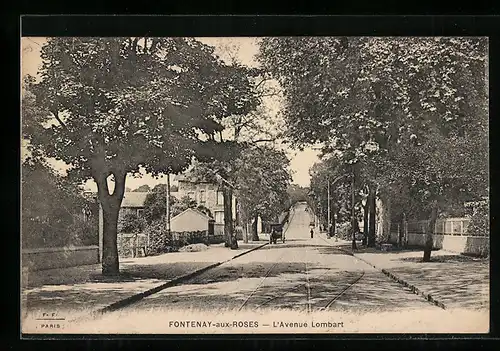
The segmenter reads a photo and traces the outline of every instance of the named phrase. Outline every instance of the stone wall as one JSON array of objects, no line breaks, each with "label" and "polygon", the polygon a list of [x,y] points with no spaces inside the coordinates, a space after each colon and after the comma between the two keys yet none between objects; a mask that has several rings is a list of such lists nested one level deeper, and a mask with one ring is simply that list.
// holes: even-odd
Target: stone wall
[{"label": "stone wall", "polygon": [[96,264],[99,263],[99,246],[86,246],[84,247],[71,247],[51,248],[29,249],[22,249],[22,265],[23,269],[32,270],[32,271],[57,268],[63,268],[76,266]]},{"label": "stone wall", "polygon": [[[470,235],[467,231],[467,227],[470,222],[470,218],[447,218],[436,221],[435,232],[433,236],[433,248],[463,254],[486,256],[489,254],[489,236]],[[425,247],[425,233],[428,229],[428,221],[413,221],[407,223],[407,236],[403,239],[406,245],[412,247]],[[401,227],[401,224],[393,223],[391,227],[389,242],[393,244],[398,244],[398,232],[404,232]]]},{"label": "stone wall", "polygon": [[[440,249],[461,254],[487,256],[489,252],[489,237],[481,236],[463,236],[443,235],[437,234],[433,236],[433,249]],[[414,247],[424,247],[425,243],[425,234],[417,233],[408,233],[407,238],[407,246]],[[397,238],[395,234],[391,233],[391,243],[396,244],[397,242]]]}]

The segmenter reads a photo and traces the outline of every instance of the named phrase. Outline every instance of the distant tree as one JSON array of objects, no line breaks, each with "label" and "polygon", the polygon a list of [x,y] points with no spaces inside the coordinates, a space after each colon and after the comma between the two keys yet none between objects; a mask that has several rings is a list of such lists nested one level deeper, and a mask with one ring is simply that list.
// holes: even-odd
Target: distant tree
[{"label": "distant tree", "polygon": [[[143,215],[147,223],[150,224],[155,221],[160,220],[164,218],[166,214],[166,184],[157,184],[147,195],[144,204],[144,210]],[[179,201],[174,197],[170,195],[171,216],[174,216],[176,214],[172,214],[172,209],[175,208],[176,204]]]},{"label": "distant tree", "polygon": [[80,244],[79,239],[85,241],[94,239],[93,244],[97,243],[98,231],[97,224],[92,228],[87,228],[86,238],[78,238],[70,229],[79,224],[79,216],[83,216],[85,209],[94,219],[97,211],[96,204],[84,197],[80,188],[58,174],[45,162],[39,159],[29,157],[22,163],[21,180],[21,190],[22,211],[21,215],[22,237],[22,247],[48,247],[74,245]]},{"label": "distant tree", "polygon": [[140,186],[134,190],[132,191],[135,192],[150,192],[151,190],[150,186],[146,184]]},{"label": "distant tree", "polygon": [[178,186],[176,185],[171,185],[170,190],[172,192],[178,192]]},{"label": "distant tree", "polygon": [[133,213],[126,213],[119,224],[119,229],[121,232],[128,233],[141,233],[145,226],[145,221],[139,216],[135,213],[131,212]]},{"label": "distant tree", "polygon": [[[126,175],[138,173],[140,166],[153,175],[183,172],[194,157],[211,159],[218,151],[214,134],[223,130],[220,119],[235,114],[244,114],[255,107],[253,92],[254,83],[248,80],[253,71],[242,66],[227,65],[214,54],[214,49],[192,38],[151,38],[147,37],[113,38],[81,38],[60,37],[49,39],[41,50],[42,65],[40,82],[30,81],[28,89],[36,96],[36,104],[51,114],[40,118],[31,118],[25,121],[31,124],[27,129],[31,144],[45,156],[59,159],[70,166],[69,176],[80,181],[92,179],[97,183],[99,200],[104,211],[104,226],[102,272],[105,276],[119,274],[119,263],[117,247],[117,230],[118,214],[123,197]],[[114,191],[109,191],[110,182],[114,182]]]},{"label": "distant tree", "polygon": [[293,205],[298,202],[304,202],[308,201],[308,196],[309,188],[300,186],[296,184],[292,184],[288,187],[287,191],[289,195],[290,199],[290,204]]},{"label": "distant tree", "polygon": [[[312,204],[320,218],[325,229],[331,225],[333,230],[332,235],[335,235],[336,225],[339,223],[349,222],[351,218],[351,212],[352,202],[349,173],[349,168],[343,163],[341,158],[329,155],[332,157],[326,157],[312,166],[310,170],[311,181],[310,182],[310,195]],[[330,223],[328,223],[328,182],[330,182]],[[356,204],[359,204],[362,199],[358,192],[355,199]]]},{"label": "distant tree", "polygon": [[197,208],[197,204],[195,200],[192,199],[188,196],[184,196],[173,204],[171,208],[171,215],[172,217],[177,215],[181,213],[187,209],[190,208],[194,209]]},{"label": "distant tree", "polygon": [[[253,218],[256,224],[258,216],[269,221],[276,221],[279,215],[289,207],[289,195],[287,191],[291,181],[291,176],[288,170],[289,160],[284,152],[268,147],[252,147],[244,150],[238,160],[237,172],[235,174],[235,183],[237,194],[240,199],[240,203],[242,210],[242,221],[245,225],[243,227],[246,232],[246,224]],[[254,240],[259,240],[255,225],[252,234]]]}]

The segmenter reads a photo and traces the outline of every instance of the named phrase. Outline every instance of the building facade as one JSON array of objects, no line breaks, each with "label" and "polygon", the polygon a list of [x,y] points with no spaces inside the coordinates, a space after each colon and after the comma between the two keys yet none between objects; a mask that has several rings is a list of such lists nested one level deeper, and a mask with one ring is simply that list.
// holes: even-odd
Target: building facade
[{"label": "building facade", "polygon": [[171,219],[171,224],[170,222],[172,232],[183,232],[204,231],[208,231],[209,225],[210,217],[203,213],[195,209],[189,208],[184,211]]},{"label": "building facade", "polygon": [[[190,177],[189,174],[176,176],[176,180],[178,183],[178,188],[177,197],[180,199],[186,196],[197,202],[197,206],[203,206],[210,210],[212,216],[216,223],[224,223],[224,200],[222,190],[217,184],[195,180]],[[233,202],[232,206],[233,212],[233,218],[236,218],[237,209],[236,208],[236,199],[233,195]]]},{"label": "building facade", "polygon": [[128,214],[132,213],[140,217],[143,215],[144,208],[144,204],[148,193],[144,192],[125,192],[124,195],[119,213],[119,224],[124,216]]}]

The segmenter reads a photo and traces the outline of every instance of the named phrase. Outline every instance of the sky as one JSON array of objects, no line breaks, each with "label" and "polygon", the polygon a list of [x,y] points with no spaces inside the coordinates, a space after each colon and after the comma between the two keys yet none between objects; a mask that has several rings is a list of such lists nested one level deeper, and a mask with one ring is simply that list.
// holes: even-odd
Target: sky
[{"label": "sky", "polygon": [[[216,52],[224,59],[228,59],[229,54],[234,56],[242,63],[249,66],[254,66],[258,65],[255,58],[258,51],[258,39],[249,37],[239,37],[237,38],[196,38],[199,40],[216,48]],[[306,149],[303,151],[298,151],[285,149],[290,159],[290,170],[292,174],[293,183],[303,186],[308,186],[310,180],[309,169],[314,163],[318,161],[318,151],[311,149]],[[45,38],[37,37],[23,37],[21,41],[21,72],[22,76],[28,74],[36,76],[40,65],[41,65],[40,50],[41,46],[45,43]],[[141,185],[146,184],[152,187],[160,183],[165,183],[165,177],[160,177],[156,179],[149,175],[144,173],[140,178],[129,176],[126,182],[128,188],[135,189]],[[271,113],[275,114],[280,110],[279,102],[275,99],[269,99],[264,102],[267,108]],[[85,184],[86,189],[96,191],[96,184],[91,180]],[[63,170],[65,166],[63,162],[52,161],[54,168]],[[175,180],[171,183],[175,184]]]}]

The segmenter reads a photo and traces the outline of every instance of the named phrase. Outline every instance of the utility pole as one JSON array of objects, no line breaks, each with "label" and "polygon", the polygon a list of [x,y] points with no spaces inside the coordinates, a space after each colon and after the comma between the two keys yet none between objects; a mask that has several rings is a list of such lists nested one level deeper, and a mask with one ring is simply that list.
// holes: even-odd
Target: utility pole
[{"label": "utility pole", "polygon": [[330,189],[330,181],[328,176],[327,179],[327,195],[328,203],[328,207],[327,211],[328,211],[327,217],[328,224],[327,226],[328,230],[327,234],[327,238],[330,238],[331,232],[331,227],[330,229],[331,223],[331,208]]},{"label": "utility pole", "polygon": [[166,179],[166,223],[167,235],[170,234],[170,229],[171,231],[170,224],[170,176],[167,172]]}]

